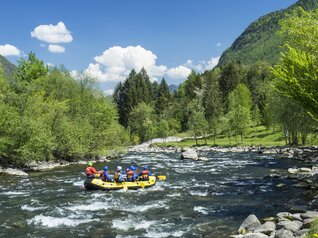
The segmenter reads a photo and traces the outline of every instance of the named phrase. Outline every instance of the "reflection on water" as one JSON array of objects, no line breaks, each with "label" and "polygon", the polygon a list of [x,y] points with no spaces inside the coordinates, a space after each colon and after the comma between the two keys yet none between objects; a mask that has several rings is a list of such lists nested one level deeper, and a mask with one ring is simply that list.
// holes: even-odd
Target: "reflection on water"
[{"label": "reflection on water", "polygon": [[[28,178],[8,177],[1,177],[0,186],[0,215],[1,237],[128,237],[201,237],[204,233],[208,237],[226,237],[235,231],[247,215],[254,213],[259,217],[263,217],[273,215],[278,212],[288,210],[288,202],[292,199],[296,199],[299,204],[303,203],[301,188],[289,187],[285,190],[276,188],[277,183],[291,184],[293,181],[267,177],[272,169],[282,170],[295,166],[299,166],[296,161],[277,159],[271,157],[245,153],[240,154],[228,153],[201,153],[210,160],[205,162],[179,161],[179,154],[129,153],[120,162],[124,166],[128,166],[132,160],[141,166],[147,164],[156,175],[167,175],[167,181],[160,181],[152,188],[133,191],[86,191],[83,186],[84,178],[81,174],[85,169],[85,165],[78,165],[46,172],[39,172],[31,174]],[[113,161],[107,164],[113,171],[119,162]],[[97,164],[96,168],[100,169],[106,164]]]}]

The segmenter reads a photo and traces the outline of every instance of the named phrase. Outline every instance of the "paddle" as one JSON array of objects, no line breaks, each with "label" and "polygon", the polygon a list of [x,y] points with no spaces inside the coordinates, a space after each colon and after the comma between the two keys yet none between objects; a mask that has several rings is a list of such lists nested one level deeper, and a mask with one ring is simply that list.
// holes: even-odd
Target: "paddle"
[{"label": "paddle", "polygon": [[143,188],[145,188],[146,185],[142,182],[139,182],[140,186]]},{"label": "paddle", "polygon": [[162,175],[158,175],[157,178],[163,181],[167,180],[166,179],[166,176]]},{"label": "paddle", "polygon": [[126,184],[125,183],[124,181],[123,183],[123,188],[124,190],[128,190],[128,188]]}]

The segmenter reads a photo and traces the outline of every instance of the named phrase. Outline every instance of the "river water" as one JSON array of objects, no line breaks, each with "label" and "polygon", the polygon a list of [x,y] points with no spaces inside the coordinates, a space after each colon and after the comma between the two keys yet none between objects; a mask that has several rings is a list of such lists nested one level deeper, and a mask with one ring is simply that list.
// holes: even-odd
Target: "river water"
[{"label": "river water", "polygon": [[[128,153],[120,162],[123,167],[128,166],[132,160],[141,166],[147,164],[156,175],[167,175],[167,181],[158,181],[154,187],[135,191],[86,191],[83,185],[85,165],[78,165],[60,168],[52,171],[31,173],[29,177],[24,178],[16,177],[1,177],[0,186],[0,237],[178,237],[209,237],[222,238],[234,233],[242,222],[249,214],[254,213],[260,218],[274,215],[280,211],[288,211],[292,200],[293,205],[301,205],[305,203],[302,189],[291,186],[285,189],[276,188],[276,184],[283,183],[292,185],[293,181],[284,179],[267,177],[272,169],[285,171],[288,167],[301,166],[299,162],[288,159],[279,159],[269,156],[246,153],[215,153],[203,152],[199,155],[210,160],[206,162],[179,161],[180,154],[168,153]],[[107,164],[113,171],[120,161],[112,161]],[[106,163],[95,164],[96,168],[101,169]]]}]

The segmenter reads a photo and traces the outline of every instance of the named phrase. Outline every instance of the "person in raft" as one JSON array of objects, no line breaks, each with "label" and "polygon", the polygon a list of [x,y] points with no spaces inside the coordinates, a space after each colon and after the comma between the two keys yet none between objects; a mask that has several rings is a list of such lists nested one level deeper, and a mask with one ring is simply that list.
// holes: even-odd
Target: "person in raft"
[{"label": "person in raft", "polygon": [[147,166],[143,166],[143,169],[139,175],[139,180],[143,181],[147,181],[149,180],[149,176],[153,175],[152,174],[148,169],[148,168]]},{"label": "person in raft", "polygon": [[117,166],[117,169],[114,175],[114,181],[120,183],[124,181],[122,172],[122,168],[121,166]]},{"label": "person in raft", "polygon": [[126,177],[127,175],[126,181],[131,182],[133,182],[137,180],[138,178],[137,174],[135,172],[135,168],[137,167],[131,166],[130,165],[129,169],[126,174],[127,174]]},{"label": "person in raft", "polygon": [[96,170],[93,166],[93,163],[92,162],[88,162],[88,166],[85,171],[85,173],[87,177],[87,178],[91,178],[95,177],[96,174],[99,174],[98,170],[97,172]]},{"label": "person in raft", "polygon": [[100,175],[101,175],[102,179],[102,181],[107,182],[113,182],[113,180],[108,173],[108,166],[105,166],[103,171],[102,171]]}]

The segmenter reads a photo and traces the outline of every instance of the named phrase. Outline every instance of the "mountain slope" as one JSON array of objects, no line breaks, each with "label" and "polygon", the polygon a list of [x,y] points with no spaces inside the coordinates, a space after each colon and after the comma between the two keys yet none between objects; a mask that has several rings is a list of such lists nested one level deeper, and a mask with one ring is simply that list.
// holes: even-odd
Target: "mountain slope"
[{"label": "mountain slope", "polygon": [[300,0],[288,8],[284,10],[276,11],[260,18],[251,24],[234,42],[231,47],[226,50],[222,55],[219,61],[219,66],[226,64],[232,61],[238,61],[242,63],[247,64],[253,63],[257,61],[266,61],[271,64],[276,62],[279,57],[280,47],[283,42],[282,37],[276,34],[276,33],[279,28],[279,21],[285,18],[287,13],[288,13],[300,6],[308,11],[313,10],[318,8],[318,0]]},{"label": "mountain slope", "polygon": [[3,70],[4,71],[4,75],[9,78],[13,78],[14,73],[16,70],[18,68],[4,57],[0,55],[0,66]]}]

